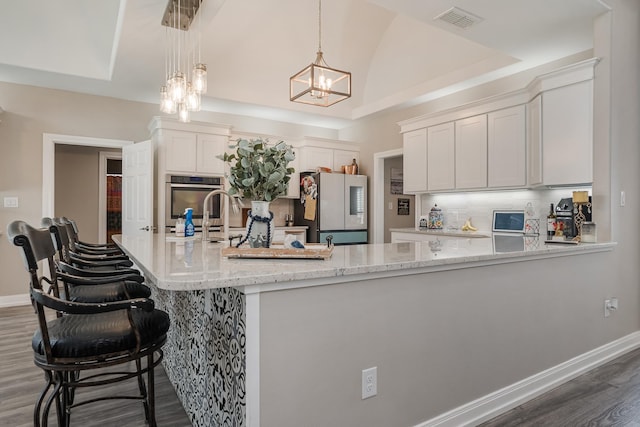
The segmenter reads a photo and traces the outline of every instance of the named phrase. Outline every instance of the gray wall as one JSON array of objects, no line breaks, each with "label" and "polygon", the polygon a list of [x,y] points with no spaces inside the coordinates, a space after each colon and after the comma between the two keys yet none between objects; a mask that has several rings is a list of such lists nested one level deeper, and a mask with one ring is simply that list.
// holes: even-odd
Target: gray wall
[{"label": "gray wall", "polygon": [[[610,252],[404,276],[265,293],[261,295],[260,316],[261,325],[260,348],[261,427],[327,426],[409,427],[507,386],[637,330],[638,286],[610,285],[610,274],[600,266],[610,265],[619,254]],[[375,366],[377,370],[377,396],[361,400],[361,370]],[[620,295],[625,305],[607,320],[602,315],[604,297]],[[358,258],[358,247],[351,247],[349,259]]]}]

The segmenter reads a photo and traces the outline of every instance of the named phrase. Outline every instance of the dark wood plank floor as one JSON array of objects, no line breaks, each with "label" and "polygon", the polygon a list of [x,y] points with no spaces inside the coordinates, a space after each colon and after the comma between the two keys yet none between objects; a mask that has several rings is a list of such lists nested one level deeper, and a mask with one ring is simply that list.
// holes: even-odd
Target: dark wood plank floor
[{"label": "dark wood plank floor", "polygon": [[[37,320],[30,305],[20,307],[0,308],[0,426],[22,427],[33,426],[33,410],[35,402],[44,384],[44,377],[41,370],[34,365],[31,346],[31,338],[37,325]],[[71,421],[73,426],[101,426],[136,427],[145,425],[142,403],[137,401],[111,400],[79,407],[73,412]],[[159,426],[182,427],[192,426],[161,365],[156,370],[156,417]],[[115,394],[114,389],[119,394],[137,394],[137,384],[135,380],[131,380],[106,386],[79,391],[78,396]],[[56,426],[55,411],[53,408],[49,425]]]},{"label": "dark wood plank floor", "polygon": [[[481,427],[598,427],[603,426],[640,427],[640,348],[608,363],[504,414],[481,425]],[[29,306],[0,308],[0,426],[24,427],[31,426],[33,406],[44,382],[43,374],[33,363],[30,342],[36,323],[36,318]],[[145,425],[142,407],[140,402],[113,401],[98,403],[77,409],[72,416],[72,426],[102,426],[135,427]],[[190,426],[188,418],[162,368],[156,370],[156,386],[157,418],[159,426],[184,427]],[[93,393],[107,393],[117,387],[125,393],[135,393],[136,383],[132,381],[98,389]],[[56,425],[52,415],[50,425]]]},{"label": "dark wood plank floor", "polygon": [[481,427],[574,427],[603,426],[640,427],[640,348],[616,359],[550,391],[492,420],[481,425]]}]

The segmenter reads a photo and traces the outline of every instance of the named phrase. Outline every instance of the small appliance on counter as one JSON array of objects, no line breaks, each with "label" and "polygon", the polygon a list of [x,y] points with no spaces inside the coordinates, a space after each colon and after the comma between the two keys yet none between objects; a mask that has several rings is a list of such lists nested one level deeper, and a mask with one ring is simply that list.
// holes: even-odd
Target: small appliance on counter
[{"label": "small appliance on counter", "polygon": [[[567,240],[571,240],[578,235],[578,230],[576,226],[575,215],[577,208],[574,203],[572,198],[562,198],[555,207],[556,221],[561,228],[562,226],[563,234]],[[584,222],[591,222],[592,218],[591,209],[582,211],[584,215]],[[588,196],[588,203],[591,204],[591,196]]]}]

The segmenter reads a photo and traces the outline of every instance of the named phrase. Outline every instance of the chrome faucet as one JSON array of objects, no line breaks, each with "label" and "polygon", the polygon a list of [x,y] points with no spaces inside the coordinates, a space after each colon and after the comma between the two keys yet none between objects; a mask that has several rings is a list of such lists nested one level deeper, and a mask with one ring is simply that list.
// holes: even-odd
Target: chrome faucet
[{"label": "chrome faucet", "polygon": [[[202,235],[202,241],[209,241],[209,229],[210,225],[209,216],[209,201],[211,197],[219,194],[225,196],[231,200],[231,206],[234,213],[238,213],[240,210],[240,206],[244,206],[239,196],[236,195],[230,196],[226,190],[217,189],[210,192],[205,196],[203,204],[203,212]],[[221,208],[221,218],[224,214],[224,212]]]}]

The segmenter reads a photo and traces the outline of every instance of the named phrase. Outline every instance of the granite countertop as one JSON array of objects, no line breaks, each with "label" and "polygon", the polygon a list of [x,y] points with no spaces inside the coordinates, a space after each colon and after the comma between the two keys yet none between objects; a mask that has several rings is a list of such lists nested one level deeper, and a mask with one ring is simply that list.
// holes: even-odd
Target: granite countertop
[{"label": "granite countertop", "polygon": [[439,230],[421,227],[419,228],[391,228],[389,232],[400,232],[413,233],[451,237],[483,238],[491,237],[491,232],[475,231],[449,230],[445,229]]},{"label": "granite countertop", "polygon": [[343,282],[371,277],[389,277],[433,270],[438,271],[468,267],[472,265],[483,265],[609,251],[615,247],[615,243],[601,243],[570,245],[546,245],[543,238],[530,238],[512,239],[506,243],[488,239],[473,239],[443,238],[438,246],[431,242],[417,242],[336,246],[330,259],[325,260],[275,259],[230,259],[222,256],[221,251],[228,243],[211,243],[192,238],[181,241],[166,237],[164,233],[139,236],[114,236],[114,241],[134,260],[150,281],[160,288],[175,291],[185,291],[226,287],[236,287],[245,292],[256,292]]},{"label": "granite countertop", "polygon": [[[293,225],[295,226],[275,226],[274,229],[277,230],[282,230],[295,232],[304,231],[308,229],[308,226],[297,226]],[[246,227],[231,227],[230,225],[229,230],[232,231],[236,232],[237,231],[241,232],[242,231],[246,231]]]}]

